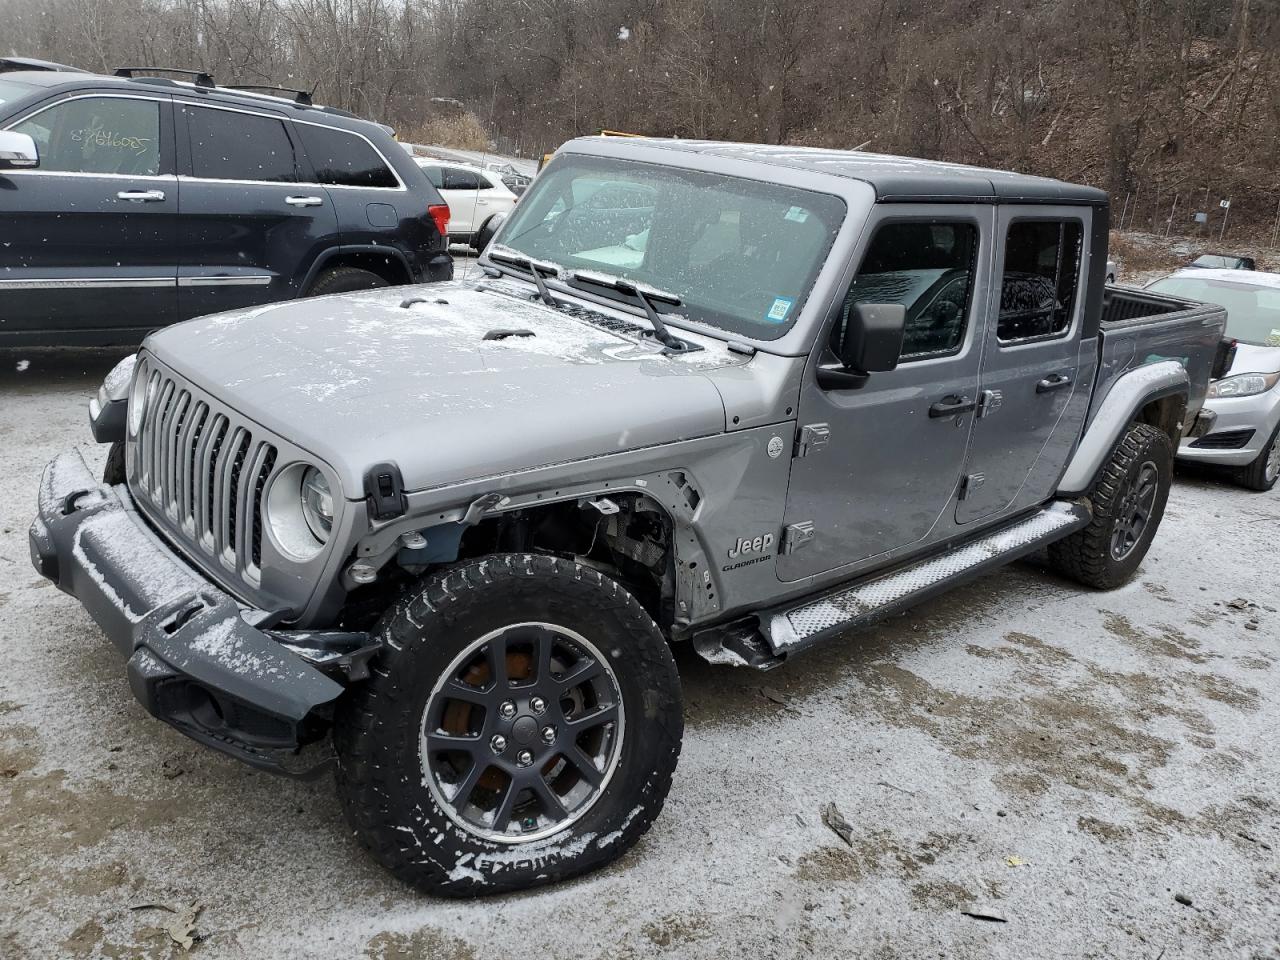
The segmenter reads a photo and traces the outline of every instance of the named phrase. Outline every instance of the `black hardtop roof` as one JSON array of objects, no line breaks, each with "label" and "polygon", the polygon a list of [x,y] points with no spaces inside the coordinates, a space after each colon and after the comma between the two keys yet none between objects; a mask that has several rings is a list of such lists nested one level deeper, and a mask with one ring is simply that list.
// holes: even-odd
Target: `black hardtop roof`
[{"label": "black hardtop roof", "polygon": [[1106,204],[1109,198],[1104,190],[1043,177],[938,161],[846,150],[726,142],[647,138],[585,138],[594,140],[608,139],[624,153],[628,147],[650,147],[760,163],[859,180],[870,184],[880,201],[971,201],[991,203],[1020,201],[1073,204]]},{"label": "black hardtop roof", "polygon": [[208,87],[166,77],[142,76],[130,78],[84,72],[14,71],[2,75],[4,79],[43,88],[72,89],[90,89],[117,88],[139,92],[145,89],[154,92],[157,88],[230,105],[287,110],[291,108],[300,115],[321,113],[329,120],[335,120],[334,126],[344,126],[343,121],[363,126],[370,125],[386,130],[390,129],[374,121],[366,120],[339,108],[317,105],[300,104],[288,97],[249,92],[221,86]]}]

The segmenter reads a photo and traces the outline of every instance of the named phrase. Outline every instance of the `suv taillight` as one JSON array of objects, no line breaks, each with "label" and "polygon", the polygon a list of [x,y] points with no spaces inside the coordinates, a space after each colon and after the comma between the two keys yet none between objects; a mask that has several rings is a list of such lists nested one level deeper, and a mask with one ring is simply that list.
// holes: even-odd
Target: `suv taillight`
[{"label": "suv taillight", "polygon": [[447,236],[450,217],[450,212],[449,207],[445,204],[433,204],[428,207],[428,213],[442,238]]}]

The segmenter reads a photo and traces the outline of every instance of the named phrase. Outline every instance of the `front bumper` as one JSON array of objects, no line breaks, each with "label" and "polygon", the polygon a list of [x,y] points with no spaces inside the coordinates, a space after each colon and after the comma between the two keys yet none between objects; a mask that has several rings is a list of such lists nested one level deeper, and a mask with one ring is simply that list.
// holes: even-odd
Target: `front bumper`
[{"label": "front bumper", "polygon": [[[1254,461],[1268,445],[1280,419],[1280,387],[1255,396],[1239,398],[1219,398],[1206,401],[1204,410],[1215,415],[1211,428],[1203,437],[1186,437],[1179,446],[1177,456],[1181,460],[1227,466],[1246,466]],[[1233,438],[1242,438],[1238,444]]]},{"label": "front bumper", "polygon": [[[345,688],[288,642],[306,643],[314,635],[259,630],[270,615],[244,606],[187,565],[155,534],[137,512],[126,488],[99,485],[77,450],[61,454],[45,468],[39,494],[39,513],[29,531],[31,559],[37,571],[77,598],[115,646],[128,658],[127,675],[133,694],[149,712],[194,739],[263,769],[295,776],[317,775],[325,765],[299,770],[288,763],[301,745],[321,737],[326,729],[333,704]],[[375,649],[363,634],[342,634],[360,668]],[[351,678],[353,657],[323,656],[316,659],[342,663]]]}]

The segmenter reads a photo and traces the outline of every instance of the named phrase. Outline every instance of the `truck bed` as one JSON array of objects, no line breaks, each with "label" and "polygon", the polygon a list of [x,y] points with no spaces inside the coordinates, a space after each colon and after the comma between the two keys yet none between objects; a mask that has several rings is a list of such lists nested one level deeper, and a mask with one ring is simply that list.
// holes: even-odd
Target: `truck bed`
[{"label": "truck bed", "polygon": [[1105,290],[1099,340],[1099,371],[1089,413],[1090,422],[1117,377],[1135,368],[1164,360],[1177,359],[1187,369],[1191,386],[1185,423],[1189,425],[1203,404],[1210,380],[1224,372],[1225,353],[1221,347],[1227,312],[1220,306],[1193,302],[1134,288],[1107,286]]}]

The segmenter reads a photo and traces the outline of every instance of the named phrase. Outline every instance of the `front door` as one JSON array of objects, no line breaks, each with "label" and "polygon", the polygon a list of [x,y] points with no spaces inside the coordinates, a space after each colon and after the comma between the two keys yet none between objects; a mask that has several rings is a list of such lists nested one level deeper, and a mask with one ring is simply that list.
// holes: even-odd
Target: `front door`
[{"label": "front door", "polygon": [[314,180],[296,149],[287,121],[275,114],[179,102],[181,145],[184,149],[180,237],[179,306],[184,318],[294,298],[301,295],[305,272],[323,249],[338,246],[337,218],[328,192]]},{"label": "front door", "polygon": [[853,303],[901,303],[908,309],[902,359],[894,371],[873,374],[859,389],[825,389],[818,385],[812,360],[806,371],[799,412],[802,439],[826,436],[825,444],[799,446],[792,464],[784,524],[812,526],[812,539],[778,557],[778,574],[784,581],[794,581],[944,538],[954,531],[953,506],[968,447],[978,380],[994,217],[992,206],[954,205],[942,216],[912,216],[907,206],[882,207],[845,298],[830,327],[846,322]]},{"label": "front door", "polygon": [[1001,207],[997,231],[1001,242],[996,254],[1000,269],[989,311],[979,388],[979,408],[956,516],[958,524],[990,519],[1048,500],[1067,461],[1087,410],[1090,391],[1082,376],[1092,372],[1091,359],[1081,357],[1080,332],[1083,316],[1084,263],[1088,262],[1090,208],[1082,207]]},{"label": "front door", "polygon": [[0,340],[38,335],[49,344],[61,344],[60,334],[75,332],[74,342],[126,343],[139,340],[149,330],[176,319],[178,183],[174,176],[169,98],[96,94],[82,94],[47,105],[7,126],[32,137],[38,145],[38,168],[0,171]]}]

